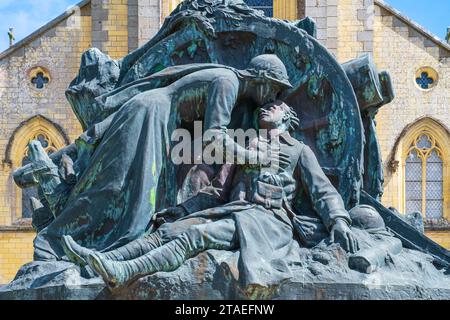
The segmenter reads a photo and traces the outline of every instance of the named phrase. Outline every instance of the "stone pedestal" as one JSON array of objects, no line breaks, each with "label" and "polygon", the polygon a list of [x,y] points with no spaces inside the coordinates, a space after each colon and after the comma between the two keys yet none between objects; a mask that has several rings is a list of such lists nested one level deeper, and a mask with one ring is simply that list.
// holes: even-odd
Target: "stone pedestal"
[{"label": "stone pedestal", "polygon": [[[85,300],[104,299],[137,300],[186,300],[207,299],[218,300],[243,298],[225,262],[236,261],[238,253],[210,250],[187,261],[184,265],[174,272],[162,272],[142,278],[121,292],[112,295],[99,278],[88,279],[83,276],[84,272],[78,267],[70,263],[58,262],[34,262],[23,267],[10,285],[0,288],[0,300],[14,299],[19,300],[27,299],[64,300],[77,299]],[[427,255],[405,249],[384,267],[371,274],[364,274],[348,269],[345,254],[340,247],[333,246],[326,249],[301,249],[300,255],[304,263],[292,266],[293,277],[281,285],[276,291],[260,296],[260,298],[298,300],[346,300],[373,299],[378,300],[419,299],[450,300],[450,277],[444,275],[431,264]]]}]

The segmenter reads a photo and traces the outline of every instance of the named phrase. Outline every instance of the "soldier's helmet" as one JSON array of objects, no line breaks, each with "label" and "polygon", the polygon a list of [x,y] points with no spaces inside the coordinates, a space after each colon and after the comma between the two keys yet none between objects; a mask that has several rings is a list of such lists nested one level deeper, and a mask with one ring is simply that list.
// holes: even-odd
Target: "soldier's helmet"
[{"label": "soldier's helmet", "polygon": [[360,205],[353,208],[349,211],[350,217],[352,220],[352,226],[362,230],[373,231],[380,231],[386,228],[384,221],[378,212],[373,207],[366,205]]},{"label": "soldier's helmet", "polygon": [[292,88],[287,72],[286,68],[282,61],[274,54],[265,54],[254,57],[251,61],[249,65],[246,70],[242,70],[242,74],[252,77],[257,77],[264,78],[271,81],[276,83],[281,86],[287,88]]}]

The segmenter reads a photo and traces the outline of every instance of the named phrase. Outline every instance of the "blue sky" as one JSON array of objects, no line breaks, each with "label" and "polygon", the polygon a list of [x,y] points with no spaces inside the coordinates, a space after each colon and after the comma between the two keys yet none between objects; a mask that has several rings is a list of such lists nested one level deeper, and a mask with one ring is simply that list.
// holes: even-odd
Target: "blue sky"
[{"label": "blue sky", "polygon": [[72,5],[82,1],[80,0],[0,0],[0,52],[6,50],[9,44],[8,36],[7,34],[9,27],[14,27],[16,42],[22,39],[48,22],[62,13]]},{"label": "blue sky", "polygon": [[[81,0],[0,0],[0,52],[8,48],[8,39],[7,32],[10,27],[14,27],[17,42],[29,34],[60,14],[72,5],[77,3]],[[441,38],[445,40],[446,27],[450,25],[450,0],[385,0],[385,1]]]},{"label": "blue sky", "polygon": [[442,39],[445,40],[447,26],[450,27],[450,0],[383,0],[392,6],[408,17],[421,25]]}]

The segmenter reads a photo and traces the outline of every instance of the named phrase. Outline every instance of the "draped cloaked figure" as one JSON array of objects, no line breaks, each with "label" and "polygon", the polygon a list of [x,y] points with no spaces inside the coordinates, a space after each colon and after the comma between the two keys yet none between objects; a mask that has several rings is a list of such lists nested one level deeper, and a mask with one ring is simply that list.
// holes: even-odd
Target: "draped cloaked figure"
[{"label": "draped cloaked figure", "polygon": [[39,233],[35,241],[35,260],[45,260],[59,258],[64,255],[57,239],[67,233],[84,245],[99,250],[109,250],[135,239],[144,233],[156,208],[157,204],[162,207],[176,204],[175,168],[170,160],[171,134],[181,120],[191,121],[194,114],[198,121],[204,117],[204,129],[215,128],[226,128],[230,121],[233,108],[238,98],[239,82],[237,72],[222,68],[207,68],[187,75],[165,87],[145,91],[134,96],[120,107],[117,111],[95,126],[96,136],[89,141],[100,139],[87,167],[73,190],[63,211],[50,225]]},{"label": "draped cloaked figure", "polygon": [[[64,208],[54,221],[39,233],[35,240],[34,260],[51,260],[65,258],[60,243],[61,235],[69,235],[82,245],[101,251],[107,251],[123,245],[139,237],[150,227],[152,214],[157,210],[177,204],[176,168],[170,160],[171,136],[180,123],[203,120],[203,130],[214,129],[225,133],[231,119],[232,111],[242,97],[246,82],[262,74],[255,69],[262,68],[268,75],[275,68],[281,68],[286,79],[287,73],[281,61],[275,55],[264,55],[255,58],[258,64],[251,67],[257,74],[216,64],[195,64],[171,67],[144,79],[138,80],[97,98],[97,103],[91,107],[101,120],[92,125],[78,140],[79,148],[79,162],[86,165]],[[280,83],[273,77],[260,83],[269,96],[275,94],[280,90]],[[94,146],[92,152],[84,152],[84,145]]]}]

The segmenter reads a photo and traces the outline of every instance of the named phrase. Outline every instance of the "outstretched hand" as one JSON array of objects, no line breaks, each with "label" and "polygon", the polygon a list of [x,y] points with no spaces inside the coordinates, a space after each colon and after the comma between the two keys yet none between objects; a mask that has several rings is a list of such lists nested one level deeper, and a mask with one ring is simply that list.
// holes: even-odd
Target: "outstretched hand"
[{"label": "outstretched hand", "polygon": [[179,206],[177,207],[170,207],[163,210],[159,212],[154,214],[153,218],[152,218],[156,227],[158,227],[165,223],[172,222],[173,222],[185,216],[187,212],[186,211],[183,207]]},{"label": "outstretched hand", "polygon": [[358,241],[351,230],[347,223],[343,219],[338,219],[332,228],[330,235],[330,239],[331,243],[339,243],[347,252],[354,253],[359,250],[359,245]]}]

